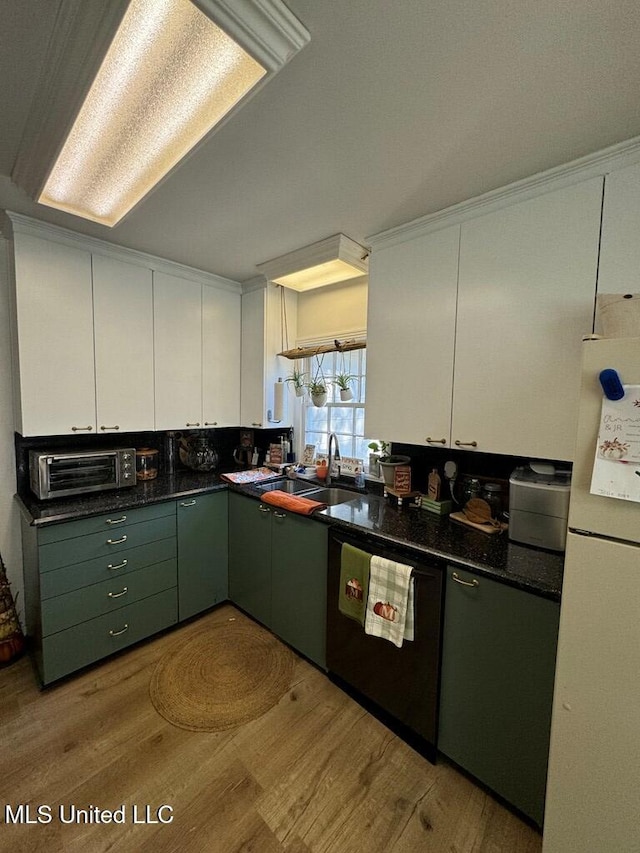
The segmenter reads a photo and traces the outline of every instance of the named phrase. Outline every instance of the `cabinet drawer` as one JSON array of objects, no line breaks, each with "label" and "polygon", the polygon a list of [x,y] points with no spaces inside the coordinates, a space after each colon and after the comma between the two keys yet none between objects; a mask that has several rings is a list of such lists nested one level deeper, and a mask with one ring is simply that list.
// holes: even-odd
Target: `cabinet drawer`
[{"label": "cabinet drawer", "polygon": [[120,650],[177,622],[177,598],[176,589],[172,588],[105,615],[57,633],[43,640],[42,651],[42,681],[47,684],[112,653]]},{"label": "cabinet drawer", "polygon": [[40,578],[40,589],[41,599],[44,600],[108,580],[114,581],[147,566],[173,559],[177,557],[177,545],[175,536],[128,549],[117,555],[117,559],[108,556],[70,565],[42,574]]},{"label": "cabinet drawer", "polygon": [[38,531],[38,545],[44,545],[104,531],[114,532],[130,525],[160,518],[175,516],[175,501],[167,502],[119,511],[83,519],[47,526]]},{"label": "cabinet drawer", "polygon": [[47,636],[111,612],[162,591],[177,586],[177,560],[173,559],[147,567],[131,573],[123,578],[113,578],[94,585],[46,600],[42,604],[42,635]]},{"label": "cabinet drawer", "polygon": [[176,519],[174,514],[170,517],[159,518],[121,528],[103,531],[71,539],[43,545],[39,548],[39,556],[40,572],[46,572],[65,566],[101,557],[119,557],[115,562],[121,561],[124,552],[131,548],[158,540],[176,536]]}]

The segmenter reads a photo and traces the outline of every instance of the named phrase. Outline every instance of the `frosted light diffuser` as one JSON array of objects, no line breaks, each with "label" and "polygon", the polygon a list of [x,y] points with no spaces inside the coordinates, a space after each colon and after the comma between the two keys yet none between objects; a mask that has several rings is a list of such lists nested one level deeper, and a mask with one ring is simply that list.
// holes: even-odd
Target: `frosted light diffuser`
[{"label": "frosted light diffuser", "polygon": [[259,265],[258,269],[272,282],[301,292],[363,276],[368,272],[367,256],[369,251],[343,234],[339,234],[304,248]]},{"label": "frosted light diffuser", "polygon": [[152,189],[265,75],[268,71],[188,0],[132,0],[59,156],[37,201],[41,203],[112,227]]}]

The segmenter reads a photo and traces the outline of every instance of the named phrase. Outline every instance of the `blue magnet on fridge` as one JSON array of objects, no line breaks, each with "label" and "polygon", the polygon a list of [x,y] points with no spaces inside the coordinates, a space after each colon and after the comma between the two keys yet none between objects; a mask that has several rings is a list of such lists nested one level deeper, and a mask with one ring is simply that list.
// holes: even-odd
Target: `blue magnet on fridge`
[{"label": "blue magnet on fridge", "polygon": [[599,379],[604,393],[607,399],[615,401],[623,398],[625,394],[624,388],[616,370],[611,368],[608,368],[601,371],[599,375]]}]

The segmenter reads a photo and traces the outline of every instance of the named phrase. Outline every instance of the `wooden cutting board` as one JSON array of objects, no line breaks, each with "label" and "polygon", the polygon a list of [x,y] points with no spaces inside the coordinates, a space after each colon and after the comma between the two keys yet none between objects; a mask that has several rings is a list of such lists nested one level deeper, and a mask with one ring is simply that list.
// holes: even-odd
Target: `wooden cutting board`
[{"label": "wooden cutting board", "polygon": [[463,512],[459,511],[450,514],[450,518],[467,526],[487,534],[497,534],[501,533],[508,528],[508,524],[502,521],[499,528],[491,525],[472,522],[465,516]]}]

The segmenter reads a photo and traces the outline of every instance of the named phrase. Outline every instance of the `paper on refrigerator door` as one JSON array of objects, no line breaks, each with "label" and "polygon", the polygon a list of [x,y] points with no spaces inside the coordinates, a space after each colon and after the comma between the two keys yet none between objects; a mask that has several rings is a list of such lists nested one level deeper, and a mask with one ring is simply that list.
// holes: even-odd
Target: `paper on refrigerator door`
[{"label": "paper on refrigerator door", "polygon": [[603,397],[602,408],[590,492],[597,495],[631,501],[640,502],[640,385],[624,385],[625,396],[620,400],[613,401]]}]

